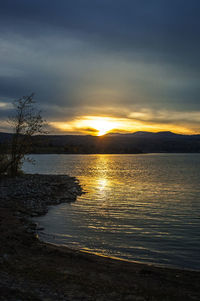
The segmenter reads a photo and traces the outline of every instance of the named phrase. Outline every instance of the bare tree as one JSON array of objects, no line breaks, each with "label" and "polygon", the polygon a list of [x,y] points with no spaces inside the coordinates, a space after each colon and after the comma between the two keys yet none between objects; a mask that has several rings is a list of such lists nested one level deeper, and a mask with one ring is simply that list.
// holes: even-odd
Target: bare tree
[{"label": "bare tree", "polygon": [[44,121],[41,115],[41,111],[37,111],[34,105],[35,103],[33,99],[34,94],[33,93],[29,96],[24,96],[13,103],[15,110],[15,115],[9,118],[9,122],[12,127],[14,132],[12,142],[11,144],[10,161],[7,167],[7,171],[13,176],[17,175],[19,172],[24,159],[26,154],[28,154],[31,148],[31,137],[36,134],[40,134],[45,133],[44,128]]},{"label": "bare tree", "polygon": [[0,176],[3,175],[4,175],[4,174],[7,169],[7,167],[8,167],[10,163],[8,162],[10,162],[9,157],[9,155],[5,153],[0,153]]}]

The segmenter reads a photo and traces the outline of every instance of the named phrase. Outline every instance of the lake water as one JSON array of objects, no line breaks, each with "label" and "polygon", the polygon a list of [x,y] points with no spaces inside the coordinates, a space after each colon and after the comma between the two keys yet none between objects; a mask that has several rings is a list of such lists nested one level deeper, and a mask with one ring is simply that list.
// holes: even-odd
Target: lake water
[{"label": "lake water", "polygon": [[30,173],[68,174],[72,176],[76,176],[87,193],[81,196],[73,203],[51,207],[47,215],[36,219],[44,229],[40,236],[43,240],[110,256],[136,261],[161,265],[200,270],[200,154],[148,154],[146,155],[36,155],[32,156],[36,161],[35,166],[25,163],[24,170]]}]

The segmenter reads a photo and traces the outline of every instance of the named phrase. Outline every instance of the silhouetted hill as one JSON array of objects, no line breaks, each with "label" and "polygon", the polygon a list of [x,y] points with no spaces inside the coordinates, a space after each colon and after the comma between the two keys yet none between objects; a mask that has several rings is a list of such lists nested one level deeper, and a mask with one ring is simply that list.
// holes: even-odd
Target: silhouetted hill
[{"label": "silhouetted hill", "polygon": [[[44,135],[34,136],[32,139],[32,153],[59,153],[76,154],[80,153],[85,154],[106,153],[110,154],[114,153],[118,154],[123,153],[139,153],[166,152],[173,153],[190,152],[188,153],[196,152],[200,152],[200,135],[183,135],[170,132],[157,132],[159,133],[143,132],[134,132],[136,133],[124,134],[110,133],[101,137],[86,135]],[[9,144],[11,140],[12,134],[0,133],[0,143],[1,149],[5,149],[5,144]]]},{"label": "silhouetted hill", "polygon": [[8,141],[12,138],[12,134],[8,133],[4,133],[0,132],[0,143],[7,141]]},{"label": "silhouetted hill", "polygon": [[138,137],[148,138],[159,137],[168,138],[181,136],[183,135],[176,134],[172,132],[168,131],[164,131],[155,133],[151,132],[139,131],[140,132],[136,132],[132,134],[133,136]]}]

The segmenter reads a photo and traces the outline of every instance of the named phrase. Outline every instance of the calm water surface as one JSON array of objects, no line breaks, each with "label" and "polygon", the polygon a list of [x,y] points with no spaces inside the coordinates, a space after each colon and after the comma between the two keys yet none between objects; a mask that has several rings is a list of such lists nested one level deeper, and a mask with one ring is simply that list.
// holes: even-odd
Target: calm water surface
[{"label": "calm water surface", "polygon": [[45,230],[40,237],[46,241],[69,246],[107,255],[135,261],[187,268],[200,270],[200,154],[151,154],[147,155],[33,155],[36,162],[35,166],[24,164],[25,172],[60,174],[68,174],[77,177],[87,193],[83,195],[74,203],[51,207],[47,215],[36,219]]}]

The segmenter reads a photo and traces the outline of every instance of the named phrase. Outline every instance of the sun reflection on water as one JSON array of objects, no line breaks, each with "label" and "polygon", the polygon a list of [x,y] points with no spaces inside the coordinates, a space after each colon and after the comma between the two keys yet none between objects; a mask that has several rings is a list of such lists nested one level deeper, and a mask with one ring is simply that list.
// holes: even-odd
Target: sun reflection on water
[{"label": "sun reflection on water", "polygon": [[100,191],[104,190],[106,187],[106,186],[110,186],[108,184],[108,179],[104,178],[99,178],[101,179],[97,179],[96,182],[97,186]]}]

